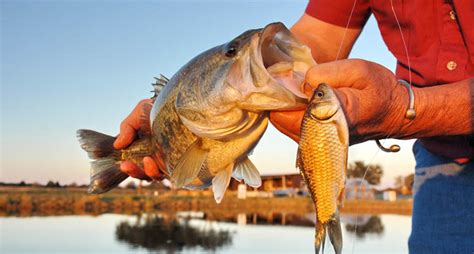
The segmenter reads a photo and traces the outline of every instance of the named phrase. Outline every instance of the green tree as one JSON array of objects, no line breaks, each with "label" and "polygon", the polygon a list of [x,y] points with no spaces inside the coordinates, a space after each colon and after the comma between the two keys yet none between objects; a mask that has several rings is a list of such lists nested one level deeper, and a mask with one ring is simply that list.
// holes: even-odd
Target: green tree
[{"label": "green tree", "polygon": [[[383,175],[383,171],[380,165],[377,164],[373,165],[367,165],[362,161],[355,161],[354,163],[350,163],[347,170],[347,177],[350,178],[363,178],[369,182],[371,184],[375,185],[379,184]],[[365,173],[365,178],[364,176]]]},{"label": "green tree", "polygon": [[56,182],[52,182],[54,181],[49,180],[46,185],[46,187],[53,188],[57,188],[61,187],[58,181]]},{"label": "green tree", "polygon": [[412,174],[414,173],[410,174],[404,178],[404,184],[409,191],[412,192],[413,187],[414,183],[414,174]]}]

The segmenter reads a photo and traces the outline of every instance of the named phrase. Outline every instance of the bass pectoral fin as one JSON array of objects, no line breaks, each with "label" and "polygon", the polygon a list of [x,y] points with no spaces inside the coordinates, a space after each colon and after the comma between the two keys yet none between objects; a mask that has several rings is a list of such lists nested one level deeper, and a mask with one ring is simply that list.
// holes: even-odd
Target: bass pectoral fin
[{"label": "bass pectoral fin", "polygon": [[232,170],[234,166],[233,164],[229,164],[224,170],[222,170],[213,178],[212,183],[212,188],[214,196],[216,203],[221,203],[222,200],[224,196],[226,190],[230,182],[231,177],[232,173]]},{"label": "bass pectoral fin", "polygon": [[233,175],[235,179],[239,181],[243,179],[247,185],[251,187],[256,188],[260,187],[262,183],[260,175],[257,169],[253,163],[252,163],[248,157],[244,157],[246,158],[244,159],[237,164],[236,164]]},{"label": "bass pectoral fin", "polygon": [[201,141],[198,139],[191,145],[181,157],[173,171],[172,180],[177,188],[180,188],[192,182],[198,175],[207,157],[208,151],[201,149]]}]

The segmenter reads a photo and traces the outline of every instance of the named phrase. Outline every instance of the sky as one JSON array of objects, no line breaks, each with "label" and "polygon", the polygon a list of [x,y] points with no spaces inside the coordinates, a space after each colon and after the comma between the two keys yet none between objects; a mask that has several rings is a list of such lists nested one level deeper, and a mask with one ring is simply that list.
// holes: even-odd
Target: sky
[{"label": "sky", "polygon": [[[207,49],[225,42],[246,30],[262,27],[271,22],[281,21],[289,27],[303,14],[307,2],[294,0],[278,1],[104,1],[2,1],[1,6],[1,74],[1,127],[0,146],[1,162],[0,181],[13,182],[21,181],[46,183],[49,179],[64,183],[89,183],[89,160],[85,152],[81,150],[75,134],[77,129],[86,128],[113,135],[118,134],[120,122],[128,115],[139,100],[150,96],[151,84],[159,73],[169,77],[194,56]],[[262,174],[295,173],[296,144],[270,126],[250,158]],[[384,170],[383,185],[390,185],[396,176],[412,174],[415,162],[411,152],[412,141],[386,140],[385,145],[396,143],[401,145],[402,149],[398,154],[387,154],[378,150],[373,141],[350,147],[349,162],[356,160],[380,164]],[[395,60],[384,44],[375,21],[371,18],[351,53],[351,58],[362,58],[379,63],[394,71]]]}]

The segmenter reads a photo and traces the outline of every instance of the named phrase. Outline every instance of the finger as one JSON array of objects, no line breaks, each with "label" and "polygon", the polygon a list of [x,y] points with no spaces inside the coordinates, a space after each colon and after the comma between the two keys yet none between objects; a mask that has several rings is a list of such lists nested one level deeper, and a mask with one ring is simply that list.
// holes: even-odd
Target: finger
[{"label": "finger", "polygon": [[123,122],[121,125],[120,129],[120,133],[114,142],[114,148],[117,149],[121,149],[125,148],[132,143],[135,138],[137,130],[127,122]]},{"label": "finger", "polygon": [[153,101],[152,99],[145,99],[140,101],[137,105],[121,124],[120,128],[120,132],[117,138],[114,143],[114,149],[122,149],[126,147],[132,143],[135,137],[137,129],[140,129],[140,123],[141,125],[140,119],[143,112],[143,105],[149,103]]},{"label": "finger", "polygon": [[275,111],[270,113],[270,120],[273,125],[281,132],[295,141],[299,143],[300,129],[302,120],[304,115],[304,111],[283,111],[279,112]]},{"label": "finger", "polygon": [[151,179],[144,173],[142,169],[139,168],[136,164],[129,161],[125,161],[121,163],[120,167],[121,171],[125,173],[134,178],[150,181]]},{"label": "finger", "polygon": [[149,158],[148,156],[143,158],[144,170],[145,174],[149,177],[155,180],[160,180],[164,177],[163,176],[159,170],[157,165],[154,160],[150,157]]},{"label": "finger", "polygon": [[143,113],[144,104],[148,104],[153,102],[153,100],[151,99],[143,99],[145,100],[141,100],[133,110],[127,117],[124,121],[125,122],[126,122],[132,127],[137,130],[140,128],[141,122],[140,120],[141,116]]},{"label": "finger", "polygon": [[361,89],[365,87],[366,82],[360,82],[365,78],[369,76],[369,72],[368,67],[366,62],[362,60],[351,59],[349,60],[343,60],[325,63],[314,66],[307,71],[305,78],[306,82],[314,89],[321,83],[325,83],[335,88],[348,87],[356,88]]}]

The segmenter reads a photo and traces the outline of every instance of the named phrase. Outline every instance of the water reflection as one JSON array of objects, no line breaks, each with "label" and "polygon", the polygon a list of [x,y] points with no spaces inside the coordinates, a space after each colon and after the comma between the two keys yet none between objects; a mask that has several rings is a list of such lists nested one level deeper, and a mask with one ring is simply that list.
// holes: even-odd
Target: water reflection
[{"label": "water reflection", "polygon": [[[231,218],[228,218],[224,221],[233,222],[242,225],[250,224],[255,225],[289,225],[293,226],[314,227],[314,213],[301,214],[289,213],[280,213],[269,212],[265,213],[240,213]],[[223,221],[225,220],[217,218],[213,217],[219,221]]]},{"label": "water reflection", "polygon": [[191,217],[180,217],[154,214],[154,215],[137,216],[134,224],[127,221],[121,222],[116,228],[116,239],[121,242],[124,242],[135,248],[141,247],[151,251],[164,251],[167,253],[172,253],[179,252],[185,249],[201,248],[207,251],[214,251],[225,246],[232,244],[232,232],[220,229],[209,223],[206,223],[200,226],[190,224]]},{"label": "water reflection", "polygon": [[366,234],[370,234],[381,235],[384,231],[384,226],[382,222],[381,217],[377,215],[363,215],[355,216],[345,215],[342,219],[345,224],[346,232],[350,232],[355,234],[357,238],[365,238]]},{"label": "water reflection", "polygon": [[[304,227],[314,227],[315,218],[314,213],[298,214],[274,213],[254,213],[250,214],[240,213],[232,215],[218,216],[223,214],[196,212],[180,212],[176,213],[160,213],[137,215],[133,221],[127,220],[121,222],[116,228],[115,234],[118,241],[126,243],[134,248],[144,248],[150,251],[163,251],[167,253],[173,253],[182,251],[188,249],[200,248],[206,251],[215,251],[226,246],[232,245],[232,239],[234,232],[217,227],[215,222],[226,222],[235,223],[241,225],[251,224],[258,225],[288,225]],[[378,235],[384,233],[384,226],[380,216],[376,215],[371,216],[367,215],[363,216],[343,215],[342,220],[345,226],[346,231],[356,235],[357,238],[364,238],[367,234]]]}]

